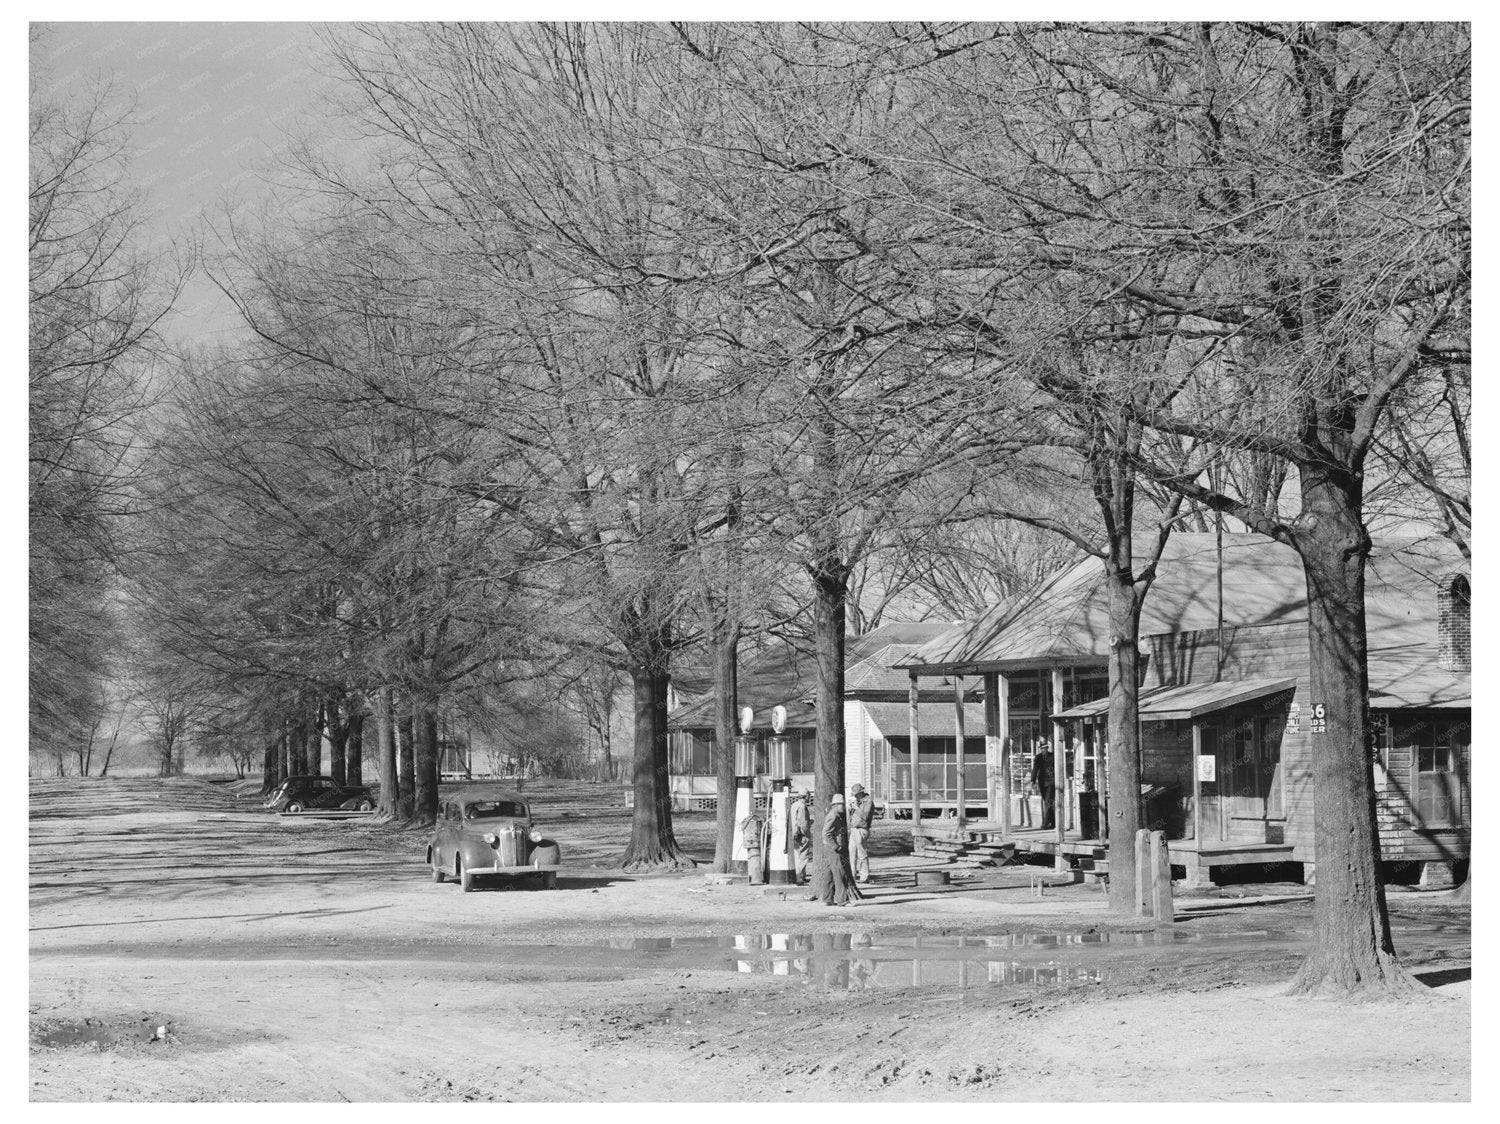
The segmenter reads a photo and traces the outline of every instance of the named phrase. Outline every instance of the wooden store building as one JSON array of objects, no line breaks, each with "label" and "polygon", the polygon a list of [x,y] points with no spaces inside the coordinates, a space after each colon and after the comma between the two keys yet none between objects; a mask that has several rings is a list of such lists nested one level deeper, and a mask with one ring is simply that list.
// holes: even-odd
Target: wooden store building
[{"label": "wooden store building", "polygon": [[[1190,882],[1209,882],[1215,870],[1243,864],[1300,863],[1308,875],[1314,866],[1311,755],[1317,751],[1319,715],[1309,693],[1306,590],[1300,561],[1291,549],[1258,535],[1178,534],[1170,540],[1142,613],[1141,770],[1145,823],[1167,832],[1170,860]],[[944,713],[967,748],[971,728],[951,705],[929,703],[930,685],[982,683],[991,704],[981,707],[985,798],[922,827],[923,844],[958,852],[1008,846],[1051,854],[1059,867],[1104,868],[1107,813],[1107,594],[1098,560],[1090,557],[967,625],[955,626],[915,650],[901,664],[918,721],[931,706]],[[1373,759],[1382,858],[1391,877],[1406,872],[1430,885],[1445,883],[1468,858],[1470,718],[1469,582],[1466,563],[1450,545],[1378,540],[1366,570],[1370,703],[1378,724]],[[1042,737],[1057,747],[1057,826],[1043,833],[1035,796],[1026,793],[1033,751]],[[922,817],[933,815],[919,790]]]}]

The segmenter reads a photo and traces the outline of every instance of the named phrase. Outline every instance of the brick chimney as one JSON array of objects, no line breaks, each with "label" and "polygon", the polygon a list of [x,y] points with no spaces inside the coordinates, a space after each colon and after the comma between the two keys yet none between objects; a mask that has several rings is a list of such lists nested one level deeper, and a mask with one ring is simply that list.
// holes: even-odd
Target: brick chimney
[{"label": "brick chimney", "polygon": [[1470,614],[1471,587],[1468,577],[1460,573],[1450,575],[1441,582],[1438,593],[1439,664],[1445,671],[1469,671],[1471,667]]}]

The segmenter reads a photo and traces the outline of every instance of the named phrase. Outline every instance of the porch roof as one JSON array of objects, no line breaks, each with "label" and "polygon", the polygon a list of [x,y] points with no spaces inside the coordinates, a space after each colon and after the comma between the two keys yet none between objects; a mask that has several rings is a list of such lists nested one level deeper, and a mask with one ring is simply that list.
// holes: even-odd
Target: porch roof
[{"label": "porch roof", "polygon": [[[908,703],[884,702],[869,702],[864,705],[871,722],[885,738],[910,738]],[[953,738],[955,732],[955,716],[952,702],[951,698],[938,702],[923,702],[918,711],[918,738],[939,737]],[[965,703],[965,738],[985,736],[983,704]]]},{"label": "porch roof", "polygon": [[[1144,720],[1185,720],[1264,697],[1296,687],[1296,678],[1276,678],[1272,679],[1242,679],[1164,688],[1142,693],[1139,699],[1139,717]],[[1107,712],[1109,703],[1108,697],[1079,705],[1053,715],[1058,719],[1094,718]]]}]

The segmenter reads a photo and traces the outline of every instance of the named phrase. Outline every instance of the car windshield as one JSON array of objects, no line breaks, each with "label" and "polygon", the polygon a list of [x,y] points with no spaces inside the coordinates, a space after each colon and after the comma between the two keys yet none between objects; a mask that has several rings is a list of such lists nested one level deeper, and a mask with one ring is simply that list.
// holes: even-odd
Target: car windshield
[{"label": "car windshield", "polygon": [[524,818],[527,814],[525,805],[519,802],[500,800],[496,801],[476,801],[464,806],[464,818],[470,820],[501,818]]}]

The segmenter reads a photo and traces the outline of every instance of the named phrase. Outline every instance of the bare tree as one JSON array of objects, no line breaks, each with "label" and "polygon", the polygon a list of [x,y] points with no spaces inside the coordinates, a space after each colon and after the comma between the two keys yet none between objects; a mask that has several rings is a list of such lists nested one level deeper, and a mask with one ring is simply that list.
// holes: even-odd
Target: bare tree
[{"label": "bare tree", "polygon": [[[1127,417],[1158,432],[1198,441],[1201,450],[1230,449],[1281,460],[1295,472],[1301,510],[1287,515],[1266,510],[1269,489],[1238,495],[1203,478],[1205,465],[1150,461],[1149,472],[1190,499],[1235,517],[1298,551],[1307,576],[1312,694],[1328,713],[1328,729],[1313,757],[1318,880],[1315,947],[1293,985],[1297,991],[1402,992],[1412,987],[1394,954],[1380,880],[1368,742],[1364,590],[1366,465],[1396,396],[1425,359],[1467,353],[1469,36],[1464,25],[1203,25],[1089,29],[1085,35],[1037,34],[1024,40],[1039,66],[1088,96],[1148,147],[1132,176],[1133,207],[1122,205],[1119,173],[1086,156],[1083,170],[1057,168],[1059,195],[1091,237],[1038,248],[1045,261],[1112,281],[1114,292],[1153,314],[1159,329],[1180,341],[1218,341],[1219,359],[1194,367],[1199,389],[1170,409],[1129,397],[1120,400]],[[1152,260],[1176,260],[1178,268],[1154,282],[1144,266]],[[1223,393],[1237,380],[1247,384],[1242,395]]]},{"label": "bare tree", "polygon": [[115,640],[111,610],[112,567],[119,554],[118,528],[129,508],[137,467],[133,453],[133,423],[148,401],[148,369],[157,345],[156,328],[174,300],[180,278],[149,253],[140,224],[141,200],[127,179],[128,111],[106,87],[68,101],[53,96],[45,71],[34,71],[31,84],[29,210],[29,637],[31,733],[40,744],[55,736],[64,744],[107,673],[104,661]]}]

